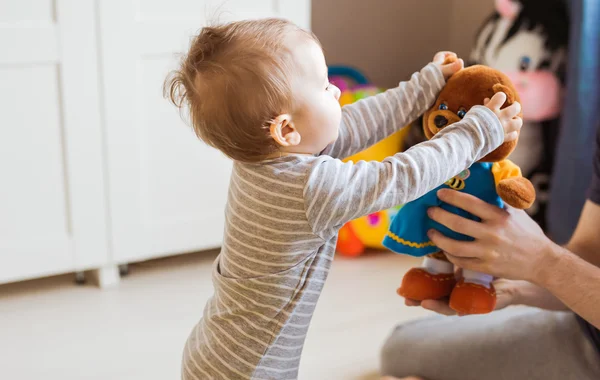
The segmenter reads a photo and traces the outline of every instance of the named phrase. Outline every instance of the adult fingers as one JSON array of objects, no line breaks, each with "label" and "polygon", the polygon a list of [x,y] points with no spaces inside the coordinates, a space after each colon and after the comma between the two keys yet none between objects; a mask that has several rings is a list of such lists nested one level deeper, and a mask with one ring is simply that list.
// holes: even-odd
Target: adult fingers
[{"label": "adult fingers", "polygon": [[420,306],[421,304],[421,302],[419,301],[406,298],[405,301],[405,305],[411,307]]},{"label": "adult fingers", "polygon": [[448,189],[441,189],[437,194],[440,200],[470,213],[478,217],[483,220],[495,219],[503,216],[507,212],[497,207],[492,205],[472,195],[457,191]]},{"label": "adult fingers", "polygon": [[425,300],[421,302],[421,307],[428,310],[433,311],[440,314],[449,316],[457,314],[448,304],[448,300]]},{"label": "adult fingers", "polygon": [[429,217],[433,220],[455,232],[476,238],[483,237],[484,233],[482,224],[447,211],[438,207],[433,207],[428,210]]},{"label": "adult fingers", "polygon": [[430,230],[427,235],[435,245],[447,254],[462,258],[479,258],[481,250],[477,249],[476,242],[470,241],[460,241],[452,239],[435,230]]},{"label": "adult fingers", "polygon": [[496,291],[497,297],[497,302],[495,310],[498,310],[517,303],[516,302],[518,291],[519,284],[523,284],[523,281],[516,281],[503,279],[499,279],[494,282],[494,286]]},{"label": "adult fingers", "polygon": [[446,256],[450,262],[457,266],[459,266],[464,269],[473,270],[475,271],[486,272],[483,268],[483,261],[476,257],[463,257],[446,253]]}]

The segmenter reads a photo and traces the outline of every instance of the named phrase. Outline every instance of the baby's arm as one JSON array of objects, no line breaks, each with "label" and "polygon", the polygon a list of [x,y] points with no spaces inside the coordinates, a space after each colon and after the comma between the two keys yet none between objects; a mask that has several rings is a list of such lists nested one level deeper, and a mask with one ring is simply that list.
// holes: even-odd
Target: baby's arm
[{"label": "baby's arm", "polygon": [[414,73],[409,81],[400,83],[398,87],[343,107],[342,112],[342,119],[338,139],[327,147],[321,154],[343,159],[363,150],[394,133],[416,119],[428,109],[434,102],[440,90],[445,84],[445,79],[439,67],[431,62],[418,73]]},{"label": "baby's arm", "polygon": [[304,195],[307,207],[307,216],[314,232],[325,238],[334,232],[336,228],[355,218],[411,201],[432,190],[474,163],[499,146],[504,141],[504,130],[499,120],[491,110],[482,106],[477,106],[472,108],[464,119],[446,128],[429,141],[417,145],[405,152],[389,157],[383,162],[374,162],[343,163],[338,160],[323,158],[315,164],[305,186]]}]

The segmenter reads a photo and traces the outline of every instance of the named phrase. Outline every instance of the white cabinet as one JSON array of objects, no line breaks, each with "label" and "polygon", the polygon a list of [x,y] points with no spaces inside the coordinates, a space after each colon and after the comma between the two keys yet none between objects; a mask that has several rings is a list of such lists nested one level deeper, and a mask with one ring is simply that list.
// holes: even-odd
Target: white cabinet
[{"label": "white cabinet", "polygon": [[0,175],[0,283],[63,272],[110,267],[117,264],[214,247],[221,243],[226,196],[231,163],[218,152],[204,146],[181,120],[175,109],[162,96],[162,84],[168,72],[176,66],[177,54],[185,51],[191,35],[208,22],[274,16],[289,18],[304,27],[309,27],[310,0],[2,0],[0,6]]},{"label": "white cabinet", "polygon": [[169,71],[176,67],[178,54],[184,53],[191,35],[213,18],[223,21],[246,18],[277,16],[281,12],[298,13],[298,1],[249,0],[209,1],[185,0],[170,1],[156,0],[100,1],[99,16],[102,33],[101,44],[105,103],[109,194],[111,214],[111,232],[115,261],[124,262],[169,254],[215,247],[221,243],[224,219],[224,213],[231,162],[216,150],[209,148],[197,140],[190,128],[184,125],[175,109],[162,96],[162,85]]},{"label": "white cabinet", "polygon": [[106,261],[107,247],[102,152],[95,42],[94,1],[66,0],[5,0],[0,2],[0,113],[0,283],[32,277],[99,266]]}]

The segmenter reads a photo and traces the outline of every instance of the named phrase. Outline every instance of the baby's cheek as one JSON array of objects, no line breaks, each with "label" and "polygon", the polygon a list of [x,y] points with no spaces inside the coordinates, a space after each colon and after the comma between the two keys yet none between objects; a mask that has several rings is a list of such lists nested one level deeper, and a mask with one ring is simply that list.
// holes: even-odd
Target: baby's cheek
[{"label": "baby's cheek", "polygon": [[342,109],[338,107],[336,110],[335,123],[336,126],[337,124],[338,130],[341,125],[342,114],[341,110]]}]

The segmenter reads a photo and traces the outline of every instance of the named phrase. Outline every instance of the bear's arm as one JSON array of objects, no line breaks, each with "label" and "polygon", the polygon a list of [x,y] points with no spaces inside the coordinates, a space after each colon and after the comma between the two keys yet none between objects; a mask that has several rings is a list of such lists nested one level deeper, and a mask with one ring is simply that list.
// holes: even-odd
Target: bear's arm
[{"label": "bear's arm", "polygon": [[535,191],[530,181],[523,177],[520,168],[509,160],[505,160],[494,163],[491,170],[495,180],[497,193],[506,203],[515,208],[520,209],[526,209],[530,207],[535,200]]},{"label": "bear's arm", "polygon": [[504,179],[516,177],[522,177],[522,173],[520,167],[515,164],[511,161],[507,159],[502,161],[496,162],[492,165],[492,171],[495,180],[496,186]]}]

